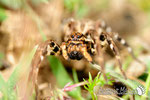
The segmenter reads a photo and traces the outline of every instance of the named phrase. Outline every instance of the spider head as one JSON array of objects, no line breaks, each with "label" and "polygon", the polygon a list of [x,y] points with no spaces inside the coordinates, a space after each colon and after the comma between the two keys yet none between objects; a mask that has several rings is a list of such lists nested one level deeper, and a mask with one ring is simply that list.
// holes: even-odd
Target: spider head
[{"label": "spider head", "polygon": [[80,40],[84,38],[83,34],[78,32],[73,32],[75,33],[72,33],[70,37],[72,39],[70,40],[76,41]]},{"label": "spider head", "polygon": [[77,32],[76,32],[71,34],[69,39],[68,40],[65,44],[63,44],[62,48],[64,49],[63,52],[64,52],[63,55],[66,59],[71,58],[69,59],[76,60],[81,60],[84,56],[86,59],[90,59],[87,61],[91,61],[91,58],[89,52],[87,51],[88,47],[90,50],[90,46],[89,42],[84,41],[86,40],[86,36],[81,33]]}]

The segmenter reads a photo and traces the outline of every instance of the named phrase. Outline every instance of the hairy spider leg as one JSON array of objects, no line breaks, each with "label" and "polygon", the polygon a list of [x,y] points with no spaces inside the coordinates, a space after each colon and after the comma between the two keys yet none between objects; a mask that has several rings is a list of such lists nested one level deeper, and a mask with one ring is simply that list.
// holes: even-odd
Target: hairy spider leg
[{"label": "hairy spider leg", "polygon": [[44,60],[45,56],[52,55],[56,55],[61,54],[61,51],[58,44],[57,45],[54,41],[50,40],[48,40],[46,41],[38,46],[38,47],[35,54],[33,59],[32,62],[31,67],[32,65],[31,70],[29,74],[28,81],[29,88],[28,88],[26,93],[29,95],[31,95],[33,91],[34,85],[35,87],[37,97],[39,93],[38,90],[38,86],[37,79],[40,65],[43,60]]},{"label": "hairy spider leg", "polygon": [[97,53],[96,58],[98,63],[101,67],[102,72],[106,81],[107,81],[107,78],[105,72],[105,64],[103,52],[101,45],[100,41],[101,42],[99,39],[96,39],[96,42],[97,46],[96,44]]},{"label": "hairy spider leg", "polygon": [[66,43],[64,41],[61,46],[62,52],[63,57],[67,60],[69,59],[67,53],[66,47]]},{"label": "hairy spider leg", "polygon": [[116,58],[119,65],[119,67],[122,73],[126,80],[127,78],[125,74],[125,73],[122,68],[122,64],[120,56],[119,51],[117,47],[113,41],[111,35],[112,34],[108,34],[111,32],[111,28],[107,28],[107,26],[105,22],[100,20],[99,19],[96,23],[95,27],[97,27],[95,28],[99,30],[97,30],[99,37],[99,39],[101,44],[100,44],[102,48],[106,46],[104,45],[107,45],[108,44],[110,48],[113,52],[115,56],[115,58]]},{"label": "hairy spider leg", "polygon": [[[99,23],[97,23],[99,27],[100,26],[102,29],[102,31],[104,31],[108,33],[111,37],[113,37],[114,40],[116,40],[126,48],[127,48],[127,50],[132,57],[134,59],[141,64],[145,66],[146,66],[145,63],[144,63],[135,56],[132,49],[129,44],[124,40],[126,39],[121,38],[118,33],[116,33],[112,32],[111,26],[110,28],[107,24],[106,26],[106,23],[103,21],[99,21]],[[105,42],[102,42],[102,45],[105,45]],[[101,36],[101,40],[103,37],[104,36]]]},{"label": "hairy spider leg", "polygon": [[110,48],[113,52],[114,53],[119,65],[119,67],[122,73],[125,78],[126,79],[127,79],[126,75],[122,68],[122,64],[120,56],[119,51],[117,47],[113,41],[109,34],[107,34],[106,39],[108,44]]},{"label": "hairy spider leg", "polygon": [[112,36],[114,40],[116,40],[122,45],[126,48],[127,48],[128,53],[132,56],[133,60],[134,59],[141,64],[145,66],[147,65],[144,63],[135,56],[133,51],[131,47],[126,41],[126,40],[121,37],[120,37],[118,33],[112,32],[111,26],[110,28],[104,21],[101,21],[100,25],[103,29],[104,30]]},{"label": "hairy spider leg", "polygon": [[87,51],[87,47],[84,45],[78,49],[82,50],[81,51],[84,57],[86,58],[88,62],[92,63],[93,61],[90,55]]},{"label": "hairy spider leg", "polygon": [[144,63],[135,56],[133,51],[129,44],[124,40],[126,39],[121,38],[118,33],[112,33],[115,35],[113,35],[115,40],[116,40],[126,48],[127,48],[127,50],[132,57],[134,59],[141,64],[144,64],[142,65],[146,66],[145,63]]}]

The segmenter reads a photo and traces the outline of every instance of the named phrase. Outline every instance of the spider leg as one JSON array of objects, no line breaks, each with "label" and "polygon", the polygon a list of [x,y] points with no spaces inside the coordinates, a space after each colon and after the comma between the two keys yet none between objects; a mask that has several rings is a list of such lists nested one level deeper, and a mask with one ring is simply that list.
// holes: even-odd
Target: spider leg
[{"label": "spider leg", "polygon": [[126,75],[122,68],[122,64],[119,52],[117,47],[110,36],[108,34],[106,39],[109,46],[113,52],[114,53],[119,65],[119,67],[122,73],[125,78],[126,79],[127,79]]},{"label": "spider leg", "polygon": [[138,62],[144,65],[145,67],[146,65],[144,63],[135,56],[133,51],[129,44],[122,38],[116,33],[114,34],[113,32],[114,36],[113,34],[115,40],[116,40],[125,47],[126,47],[129,53],[132,57],[134,59]]},{"label": "spider leg", "polygon": [[101,70],[103,74],[106,81],[107,81],[107,78],[105,72],[105,64],[104,57],[102,51],[103,51],[101,46],[100,41],[99,39],[96,39],[96,45],[97,43],[96,47],[97,51],[96,59],[95,59],[101,67]]},{"label": "spider leg", "polygon": [[[113,32],[112,31],[111,27],[107,26],[105,22],[103,21],[97,21],[96,27],[99,29],[99,33],[103,32],[104,30],[108,35],[110,37],[114,37],[114,39],[118,41],[120,43],[125,47],[126,47],[129,53],[132,57],[134,59],[138,62],[145,66],[146,66],[143,62],[136,58],[136,56],[134,54],[132,49],[127,42],[123,39],[117,34]],[[118,50],[115,44],[114,44],[112,39],[110,40],[107,39],[107,41],[110,47],[116,56],[117,59],[119,63],[120,69],[123,73],[124,73],[121,66],[122,65],[121,62]],[[103,46],[104,44],[105,46],[105,40],[104,42],[105,38],[106,37],[103,37],[100,33],[100,40],[104,41],[102,43],[101,41],[102,48]]]},{"label": "spider leg", "polygon": [[67,54],[66,47],[66,43],[64,41],[61,46],[62,52],[63,57],[67,60],[69,59]]},{"label": "spider leg", "polygon": [[66,42],[71,33],[76,32],[77,31],[76,27],[77,23],[75,20],[76,19],[71,18],[67,18],[69,19],[64,20],[62,24],[62,31],[64,35],[64,39]]},{"label": "spider leg", "polygon": [[121,38],[118,33],[116,33],[112,32],[111,26],[110,28],[104,21],[97,21],[97,23],[100,27],[101,26],[102,29],[108,33],[116,40],[125,47],[126,47],[129,53],[132,57],[134,59],[141,64],[144,64],[142,65],[146,66],[145,63],[144,63],[135,56],[133,51],[129,44],[124,40],[126,39]]},{"label": "spider leg", "polygon": [[59,45],[55,43],[55,42],[51,40],[48,40],[46,41],[38,46],[38,47],[34,56],[32,60],[31,67],[32,65],[31,70],[29,74],[28,81],[28,86],[29,86],[28,88],[27,95],[31,95],[34,88],[34,86],[38,97],[38,85],[37,80],[39,69],[41,63],[44,59],[46,56],[51,55],[56,55],[60,54],[61,50],[59,47]]},{"label": "spider leg", "polygon": [[86,37],[85,41],[87,44],[87,48],[88,46],[87,51],[90,52],[91,55],[95,55],[96,53],[96,44],[94,39],[93,41],[94,36],[92,36],[92,33],[96,32],[93,30],[88,30],[85,35]]},{"label": "spider leg", "polygon": [[93,63],[92,57],[91,56],[87,51],[87,50],[86,46],[82,46],[79,48],[84,57],[91,63]]},{"label": "spider leg", "polygon": [[121,44],[127,48],[129,53],[131,53],[131,55],[133,55],[135,57],[133,53],[133,50],[132,49],[126,41],[117,34],[114,34],[114,39],[116,40]]},{"label": "spider leg", "polygon": [[119,67],[122,73],[126,80],[127,78],[125,74],[125,73],[122,68],[122,64],[120,56],[119,51],[117,47],[113,41],[111,37],[111,35],[106,32],[102,32],[99,37],[99,39],[102,43],[101,46],[102,44],[102,48],[105,43],[106,42],[107,42],[110,48],[113,52],[114,53],[119,65]]}]

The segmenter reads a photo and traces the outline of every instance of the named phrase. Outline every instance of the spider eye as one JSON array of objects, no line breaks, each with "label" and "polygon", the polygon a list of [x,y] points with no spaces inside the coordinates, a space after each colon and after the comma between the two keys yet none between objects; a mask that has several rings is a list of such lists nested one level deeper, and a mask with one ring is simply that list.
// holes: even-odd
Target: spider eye
[{"label": "spider eye", "polygon": [[105,37],[102,33],[99,38],[102,42],[103,41],[105,40]]},{"label": "spider eye", "polygon": [[71,35],[72,38],[74,38],[74,35]]},{"label": "spider eye", "polygon": [[77,38],[80,38],[81,36],[82,35],[78,35]]},{"label": "spider eye", "polygon": [[76,37],[79,38],[80,38],[84,35],[82,34],[81,34]]}]

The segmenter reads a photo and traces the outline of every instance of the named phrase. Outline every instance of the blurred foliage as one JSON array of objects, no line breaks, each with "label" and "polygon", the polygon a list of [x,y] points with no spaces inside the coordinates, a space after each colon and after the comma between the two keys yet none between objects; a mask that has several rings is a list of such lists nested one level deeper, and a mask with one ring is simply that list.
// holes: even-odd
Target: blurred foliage
[{"label": "blurred foliage", "polygon": [[[103,75],[100,74],[100,71],[94,79],[92,79],[92,76],[90,72],[89,73],[89,77],[88,82],[84,87],[85,89],[89,91],[92,97],[92,100],[97,100],[97,97],[94,92],[94,87],[97,86],[101,86],[101,87],[105,85],[105,84],[112,85],[112,82],[114,81],[110,80],[111,78],[108,72],[106,75],[106,76],[108,80],[107,81],[105,80]],[[84,78],[83,80],[86,82],[86,81]]]},{"label": "blurred foliage", "polygon": [[37,4],[43,3],[47,3],[51,0],[31,0],[32,4],[39,5]]},{"label": "blurred foliage", "polygon": [[12,9],[16,9],[15,10],[23,7],[24,3],[24,0],[0,0],[0,3],[3,5]]},{"label": "blurred foliage", "polygon": [[[36,51],[37,47],[35,47],[31,52],[31,53],[26,56],[24,56],[24,58],[16,65],[14,70],[10,76],[7,82],[5,82],[1,74],[0,75],[0,91],[2,92],[3,96],[1,99],[2,100],[17,100],[17,94],[16,90],[17,88],[16,84],[21,76],[26,73],[26,71],[30,66],[32,59]],[[25,71],[22,71],[23,70]]]},{"label": "blurred foliage", "polygon": [[[137,6],[139,8],[143,11],[148,15],[148,25],[150,25],[150,0],[128,0]],[[148,27],[149,27],[149,26]]]},{"label": "blurred foliage", "polygon": [[110,71],[110,75],[114,77],[128,86],[133,89],[138,88],[136,87],[143,84],[141,84],[139,82],[128,79],[126,80],[119,74],[115,72]]},{"label": "blurred foliage", "polygon": [[[121,76],[117,73],[112,71],[110,71],[110,75],[114,77],[120,81],[125,84],[133,90],[137,88],[139,86],[145,87],[142,85],[142,84],[134,80],[128,79],[126,80]],[[146,94],[145,92],[145,95],[140,96],[136,94],[135,95],[135,100],[147,100],[145,97],[149,98],[148,95],[150,83],[150,76],[147,80],[145,89],[147,90],[147,96],[145,96]],[[127,95],[123,98],[126,100],[127,100],[127,97],[129,100],[129,95]],[[149,74],[150,74],[150,73],[149,72]]]},{"label": "blurred foliage", "polygon": [[84,17],[87,13],[88,11],[88,7],[85,5],[84,0],[64,0],[64,4],[65,8],[67,8],[69,12],[75,12],[75,16],[79,18],[80,18]]},{"label": "blurred foliage", "polygon": [[[24,7],[27,1],[28,0],[0,0],[0,3],[5,6],[15,10],[19,9]],[[50,1],[48,0],[31,0],[31,3],[35,5],[37,5],[41,3],[47,3]]]},{"label": "blurred foliage", "polygon": [[0,22],[6,19],[7,17],[5,10],[2,8],[0,8]]},{"label": "blurred foliage", "polygon": [[[108,7],[109,9],[109,6],[110,0],[96,0],[94,4],[95,5],[91,7],[93,7],[92,10],[93,8],[95,12],[99,12],[100,14],[101,11],[105,11]],[[89,5],[89,7],[90,7],[90,6]]]},{"label": "blurred foliage", "polygon": [[[75,83],[73,81],[68,74],[60,60],[59,61],[56,57],[52,56],[50,56],[48,57],[50,64],[50,66],[54,75],[55,75],[58,85],[62,88],[68,83],[71,82],[71,86],[72,85]],[[81,95],[80,89],[75,89],[69,92],[68,93],[68,94],[77,100],[82,100],[83,99]],[[77,82],[77,78],[76,80],[75,76],[76,78],[75,73],[74,71],[74,77]]]},{"label": "blurred foliage", "polygon": [[0,52],[0,61],[3,57],[4,59],[4,54]]},{"label": "blurred foliage", "polygon": [[[74,83],[78,83],[79,82],[77,73],[75,69],[72,69],[73,75]],[[79,93],[82,94],[81,92],[81,88],[80,87],[76,87]]]},{"label": "blurred foliage", "polygon": [[146,81],[147,77],[148,77],[148,73],[143,73],[142,75],[137,78],[144,81]]},{"label": "blurred foliage", "polygon": [[3,62],[2,61],[4,57],[4,54],[0,52],[0,67],[2,67]]},{"label": "blurred foliage", "polygon": [[[100,84],[101,80],[99,80],[100,74],[99,72],[96,77],[95,77],[93,81],[90,71],[89,73],[89,76],[88,83],[85,85],[84,86],[85,89],[89,91],[92,97],[92,100],[97,100],[97,97],[94,93],[94,87],[99,84]],[[84,81],[86,82],[85,78]]]},{"label": "blurred foliage", "polygon": [[142,10],[147,12],[150,13],[149,10],[150,12],[150,0],[128,0],[130,1],[138,6],[138,8],[142,9]]},{"label": "blurred foliage", "polygon": [[[131,80],[129,79],[125,80],[123,77],[118,74],[119,73],[113,72],[111,70],[110,75],[114,77],[120,81],[125,84],[133,90],[137,88],[139,86],[143,86],[143,85],[136,81]],[[141,97],[139,95],[135,95],[135,97],[136,99],[134,100],[140,100]],[[129,95],[128,94],[128,96],[129,96]]]},{"label": "blurred foliage", "polygon": [[7,93],[7,89],[6,82],[4,80],[2,75],[0,73],[0,91],[2,92],[3,96],[4,97],[0,98],[0,100],[4,99],[2,100],[8,100]]},{"label": "blurred foliage", "polygon": [[[148,76],[146,80],[146,87],[145,85],[146,89],[146,93],[145,94],[147,98],[148,96],[148,94],[150,91],[149,92],[150,86],[150,60],[149,60],[147,65],[148,67]],[[150,99],[150,96],[149,97]]]}]

